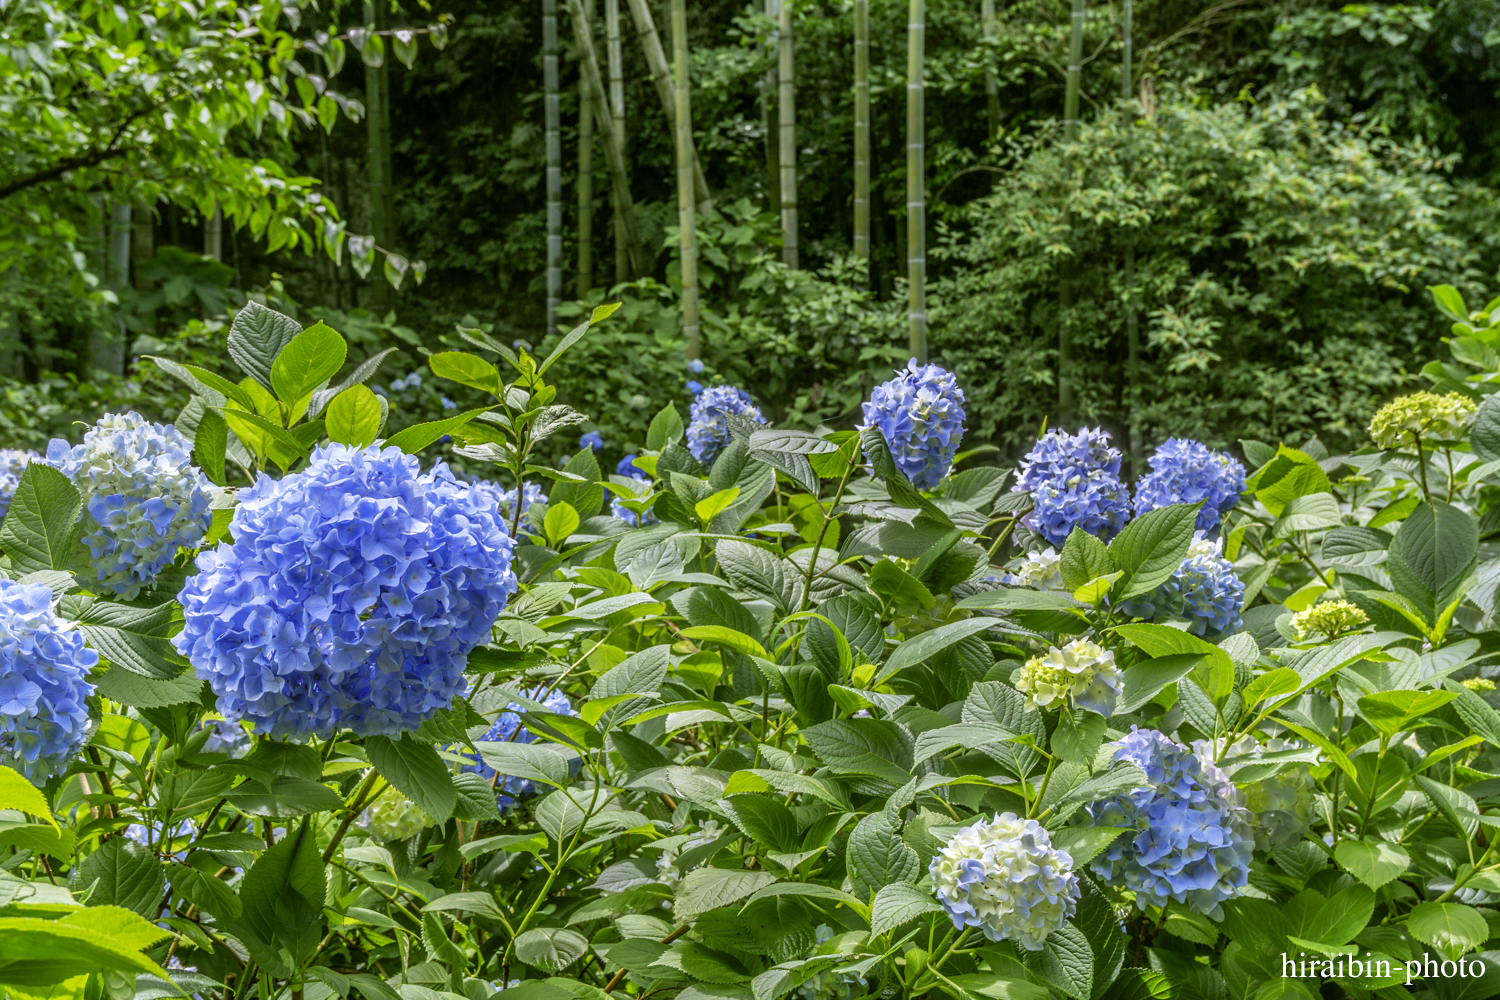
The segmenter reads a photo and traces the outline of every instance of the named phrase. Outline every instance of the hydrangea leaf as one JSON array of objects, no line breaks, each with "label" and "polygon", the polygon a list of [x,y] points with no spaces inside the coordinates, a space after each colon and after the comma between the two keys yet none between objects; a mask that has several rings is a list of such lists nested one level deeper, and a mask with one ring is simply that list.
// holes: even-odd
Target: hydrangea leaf
[{"label": "hydrangea leaf", "polygon": [[463,352],[450,351],[431,354],[428,359],[429,367],[436,376],[497,396],[502,395],[504,388],[503,381],[495,366],[474,355]]},{"label": "hydrangea leaf", "polygon": [[881,887],[874,897],[871,908],[871,937],[877,937],[896,929],[926,913],[941,912],[942,908],[933,897],[929,887],[906,883],[893,883]]},{"label": "hydrangea leaf", "polygon": [[324,323],[320,321],[298,333],[277,355],[271,366],[270,373],[272,388],[282,403],[291,406],[327,383],[343,366],[347,356],[347,345],[342,336]]},{"label": "hydrangea leaf", "polygon": [[374,442],[380,430],[383,415],[378,398],[369,388],[361,384],[357,384],[344,390],[334,397],[326,409],[326,427],[330,440],[360,448],[366,447]]},{"label": "hydrangea leaf", "polygon": [[1036,977],[1074,1000],[1089,1000],[1093,986],[1094,966],[1093,952],[1087,937],[1072,924],[1066,924],[1048,936],[1041,951],[1020,951],[1022,961]]},{"label": "hydrangea leaf", "polygon": [[26,466],[4,520],[0,525],[0,545],[17,571],[67,570],[83,507],[82,496],[65,474],[41,462],[32,462]]},{"label": "hydrangea leaf", "polygon": [[1124,576],[1116,588],[1122,599],[1145,595],[1167,581],[1180,566],[1192,542],[1197,514],[1202,505],[1201,501],[1194,504],[1177,504],[1148,512],[1126,526],[1109,546],[1109,557],[1115,568],[1123,572]]},{"label": "hydrangea leaf", "polygon": [[143,845],[127,838],[119,837],[106,842],[80,862],[74,880],[77,890],[88,893],[87,899],[92,906],[115,905],[145,916],[155,917],[166,882],[164,869],[160,860]]},{"label": "hydrangea leaf", "polygon": [[777,880],[776,876],[767,872],[703,868],[687,873],[678,889],[674,905],[674,913],[679,920],[686,921],[701,913],[738,902]]},{"label": "hydrangea leaf", "polygon": [[1387,566],[1395,590],[1418,607],[1428,622],[1434,622],[1470,577],[1477,563],[1478,530],[1474,517],[1449,504],[1433,500],[1417,507],[1401,525],[1390,545]]},{"label": "hydrangea leaf", "polygon": [[566,928],[547,927],[528,930],[517,937],[514,943],[516,957],[527,965],[553,972],[559,972],[571,965],[584,955],[588,948],[588,939],[577,932]]},{"label": "hydrangea leaf", "polygon": [[457,792],[447,767],[430,744],[419,742],[409,734],[403,734],[398,741],[382,735],[367,737],[365,747],[371,763],[382,777],[418,806],[436,822],[442,822],[451,815],[457,799]]},{"label": "hydrangea leaf", "polygon": [[1450,902],[1423,902],[1412,909],[1406,925],[1410,934],[1418,940],[1453,958],[1483,946],[1490,936],[1488,924],[1478,911],[1468,906]]}]

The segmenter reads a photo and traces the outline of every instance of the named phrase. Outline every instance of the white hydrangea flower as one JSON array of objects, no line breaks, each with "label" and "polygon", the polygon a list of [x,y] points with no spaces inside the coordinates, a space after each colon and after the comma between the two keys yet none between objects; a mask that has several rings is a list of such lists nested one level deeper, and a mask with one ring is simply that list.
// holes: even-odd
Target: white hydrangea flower
[{"label": "white hydrangea flower", "polygon": [[377,841],[395,841],[408,839],[432,824],[431,818],[415,804],[393,789],[388,789],[386,793],[369,806],[361,816],[358,825]]},{"label": "white hydrangea flower", "polygon": [[1002,582],[1011,586],[1032,587],[1043,590],[1064,590],[1060,567],[1060,554],[1050,546],[1041,551],[1029,553],[1002,578]]},{"label": "white hydrangea flower", "polygon": [[1015,682],[1016,689],[1026,695],[1032,706],[1042,709],[1061,708],[1071,698],[1078,707],[1109,717],[1114,711],[1123,684],[1122,675],[1114,659],[1114,653],[1083,637],[1062,647],[1049,647],[1048,653],[1029,659]]},{"label": "white hydrangea flower", "polygon": [[1012,940],[1027,950],[1040,951],[1046,938],[1073,916],[1081,891],[1070,854],[1052,848],[1049,833],[1034,820],[1020,819],[1008,811],[988,821],[982,819],[958,831],[933,859],[929,869],[937,899],[957,928],[976,927],[991,941]]},{"label": "white hydrangea flower", "polygon": [[674,863],[680,854],[712,842],[720,836],[720,824],[715,820],[707,820],[701,826],[699,831],[691,835],[682,843],[665,848],[657,859],[658,881],[674,888],[681,880],[683,873],[678,873]]}]

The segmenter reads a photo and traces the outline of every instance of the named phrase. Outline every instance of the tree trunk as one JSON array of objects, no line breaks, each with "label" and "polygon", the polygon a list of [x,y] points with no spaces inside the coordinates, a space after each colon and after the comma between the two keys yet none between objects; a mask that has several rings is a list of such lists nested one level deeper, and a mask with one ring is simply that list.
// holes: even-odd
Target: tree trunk
[{"label": "tree trunk", "polygon": [[[646,0],[628,0],[629,6],[653,81],[659,94],[668,123],[675,130],[676,104],[670,72],[662,45]],[[698,213],[705,216],[710,215],[713,210],[712,198],[694,146],[693,165],[693,177]]]},{"label": "tree trunk", "polygon": [[204,220],[204,233],[203,238],[204,254],[217,262],[222,262],[223,256],[223,244],[222,237],[223,217],[221,209],[216,202],[214,212]]},{"label": "tree trunk", "polygon": [[[371,234],[380,248],[389,249],[392,245],[392,227],[393,209],[389,90],[390,86],[389,59],[389,54],[379,67],[366,66],[366,107],[368,146],[367,151]],[[385,312],[393,305],[393,290],[381,275],[381,270],[377,267],[375,280],[371,284],[372,299],[377,311]],[[364,18],[366,27],[377,31],[386,29],[386,0],[364,0]]]},{"label": "tree trunk", "polygon": [[622,154],[614,139],[612,126],[607,117],[606,91],[589,30],[587,17],[580,0],[566,0],[577,38],[582,66],[590,88],[607,165],[611,178],[615,202],[619,206],[632,268],[638,274],[646,274],[645,255],[640,243],[634,204],[631,196]]},{"label": "tree trunk", "polygon": [[779,16],[778,58],[779,78],[779,164],[780,210],[783,233],[783,262],[792,269],[799,266],[796,165],[797,159],[792,0],[781,0]]},{"label": "tree trunk", "polygon": [[870,256],[870,117],[868,0],[854,0],[854,196],[853,201],[854,223],[853,251],[860,259],[868,261]]},{"label": "tree trunk", "polygon": [[[780,176],[779,121],[776,105],[776,97],[778,90],[778,69],[774,67],[765,74],[759,84],[764,127],[767,179],[767,206],[769,211],[779,213],[781,201]],[[779,28],[781,0],[763,0],[765,14],[774,23],[767,40],[773,53],[779,50]]]},{"label": "tree trunk", "polygon": [[[989,135],[992,141],[998,137],[1000,128],[1000,110],[998,80],[993,70],[987,70],[985,76],[989,123]],[[995,38],[997,26],[995,16],[994,0],[982,0],[982,29],[985,39],[989,40]]]},{"label": "tree trunk", "polygon": [[[1135,298],[1135,248],[1133,244],[1126,246],[1124,268],[1127,351],[1126,382],[1130,455],[1132,477],[1138,477],[1144,473],[1143,438],[1139,411],[1140,395],[1140,349],[1138,323]],[[1123,0],[1123,45],[1121,98],[1127,103],[1133,99],[1132,38],[1133,19],[1132,0]]]},{"label": "tree trunk", "polygon": [[[606,32],[607,38],[606,55],[609,73],[609,106],[614,140],[623,158],[626,150],[623,50],[622,45],[619,0],[605,0]],[[627,281],[631,278],[628,246],[621,210],[612,198],[612,219],[615,253],[615,279],[618,284]]]},{"label": "tree trunk", "polygon": [[[579,298],[585,298],[593,284],[593,139],[595,111],[586,79],[580,73],[579,84],[579,110],[577,200],[577,293]],[[594,11],[594,0],[589,0],[585,9],[591,24]]]},{"label": "tree trunk", "polygon": [[925,303],[925,125],[924,90],[925,0],[910,0],[909,11],[907,110],[907,222],[910,354],[920,365],[927,362],[927,337]]},{"label": "tree trunk", "polygon": [[562,289],[562,218],[561,195],[561,157],[556,0],[542,0],[543,47],[546,222],[546,333],[555,332],[557,325],[557,313]]},{"label": "tree trunk", "polygon": [[[108,288],[118,294],[124,293],[129,284],[131,256],[132,208],[129,202],[116,201],[109,204],[110,213],[107,228],[107,242],[105,258],[105,281]],[[119,317],[112,324],[98,324],[91,329],[89,337],[90,368],[112,375],[124,375],[124,343],[125,333],[123,317]]]},{"label": "tree trunk", "polygon": [[[1078,128],[1079,99],[1084,20],[1086,0],[1072,0],[1069,53],[1066,82],[1064,118],[1064,141],[1070,143],[1076,139]],[[1073,394],[1071,382],[1071,331],[1068,324],[1074,296],[1072,265],[1067,265],[1069,272],[1063,280],[1060,298],[1058,341],[1058,370],[1057,375],[1059,416],[1061,420],[1070,419],[1073,408]]]},{"label": "tree trunk", "polygon": [[674,48],[675,138],[683,300],[683,318],[687,358],[698,358],[701,351],[697,263],[696,228],[693,174],[694,154],[690,100],[690,69],[685,0],[671,0],[672,27]]}]

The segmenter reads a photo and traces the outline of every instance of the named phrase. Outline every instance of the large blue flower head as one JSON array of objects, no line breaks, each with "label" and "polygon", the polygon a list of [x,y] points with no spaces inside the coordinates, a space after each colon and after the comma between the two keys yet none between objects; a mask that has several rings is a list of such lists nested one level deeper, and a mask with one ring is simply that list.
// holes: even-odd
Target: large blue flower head
[{"label": "large blue flower head", "polygon": [[217,695],[219,712],[229,721],[251,721],[256,732],[295,738],[330,735],[343,726],[360,735],[394,735],[413,730],[465,691],[463,673],[470,650],[490,637],[492,625],[518,585],[511,568],[513,545],[493,507],[440,463],[424,475],[416,459],[395,448],[356,448],[335,444],[316,450],[306,470],[277,480],[264,476],[241,494],[230,527],[234,542],[199,554],[198,571],[180,593],[186,625],[173,642]]},{"label": "large blue flower head", "polygon": [[1211,450],[1200,442],[1169,437],[1156,451],[1149,461],[1153,470],[1138,480],[1134,504],[1136,516],[1173,504],[1205,502],[1197,515],[1196,526],[1201,531],[1217,531],[1224,515],[1235,506],[1245,488],[1246,473],[1244,467],[1228,454]]},{"label": "large blue flower head", "polygon": [[99,654],[85,646],[84,636],[52,611],[52,592],[47,586],[0,579],[0,764],[16,770],[39,786],[52,776],[64,773],[85,742],[89,720],[86,700],[95,690],[86,677],[99,662]]},{"label": "large blue flower head", "polygon": [[580,436],[580,449],[590,449],[595,452],[603,450],[604,445],[602,437],[598,431],[589,431]]},{"label": "large blue flower head", "polygon": [[81,576],[91,572],[95,581],[127,599],[134,599],[176,556],[179,548],[197,548],[210,525],[210,482],[192,463],[191,445],[173,426],[151,423],[136,412],[103,415],[77,447],[60,438],[49,442],[46,460],[65,474],[80,491],[86,504],[81,537],[93,559],[76,568]]},{"label": "large blue flower head", "polygon": [[1121,610],[1135,617],[1172,618],[1186,621],[1190,632],[1201,636],[1207,632],[1230,633],[1238,629],[1241,623],[1245,588],[1230,562],[1222,554],[1222,539],[1208,540],[1202,530],[1196,532],[1187,556],[1171,578],[1147,595],[1122,603]]},{"label": "large blue flower head", "polygon": [[1238,803],[1234,785],[1215,764],[1158,732],[1132,727],[1131,733],[1111,745],[1114,761],[1131,761],[1145,770],[1148,785],[1086,806],[1083,814],[1090,825],[1128,829],[1091,863],[1092,871],[1106,882],[1131,890],[1140,909],[1174,900],[1215,919],[1222,918],[1221,902],[1240,893],[1247,883],[1249,860],[1255,843],[1247,812]]},{"label": "large blue flower head", "polygon": [[[658,519],[649,508],[638,518],[635,512],[624,506],[621,496],[611,494],[611,515],[630,526],[645,526],[658,523]],[[636,497],[642,497],[649,493],[653,485],[651,480],[637,473],[629,476]]]},{"label": "large blue flower head", "polygon": [[634,464],[637,457],[636,453],[628,453],[617,463],[616,470],[616,474],[623,476],[638,476],[642,474],[640,469]]},{"label": "large blue flower head", "polygon": [[[509,742],[532,743],[536,737],[524,725],[518,713],[526,709],[518,703],[512,702],[485,734],[474,742]],[[521,696],[542,705],[551,714],[572,716],[577,714],[564,692],[540,686],[521,690]],[[532,780],[501,774],[495,782],[500,807],[504,808],[513,804],[517,798],[534,794],[535,786]],[[496,779],[496,771],[481,760],[464,766],[463,770],[479,774],[487,779]]]},{"label": "large blue flower head", "polygon": [[1075,526],[1106,541],[1120,531],[1128,520],[1130,503],[1127,489],[1119,478],[1121,453],[1109,445],[1110,435],[1100,429],[1083,428],[1074,436],[1060,430],[1047,431],[1024,458],[1013,491],[1031,492],[1034,508],[1024,521],[1054,546],[1061,548]]},{"label": "large blue flower head", "polygon": [[41,459],[39,454],[32,451],[9,449],[0,449],[0,520],[4,517],[8,511],[26,465]]},{"label": "large blue flower head", "polygon": [[696,396],[690,408],[689,423],[686,434],[689,450],[697,460],[708,466],[731,439],[727,416],[732,415],[743,416],[757,423],[766,423],[764,418],[747,393],[737,387],[719,385],[704,390]]},{"label": "large blue flower head", "polygon": [[957,385],[955,376],[937,365],[919,365],[911,358],[906,371],[896,371],[896,377],[876,387],[863,407],[864,422],[858,429],[878,428],[887,444],[895,464],[918,488],[932,489],[947,475],[963,435],[964,394]]},{"label": "large blue flower head", "polygon": [[1041,951],[1047,937],[1073,916],[1081,891],[1070,854],[1052,847],[1048,832],[1032,819],[1021,819],[1008,812],[960,829],[932,860],[929,869],[937,899],[957,929],[976,926],[991,941],[1013,940],[1026,950]]}]

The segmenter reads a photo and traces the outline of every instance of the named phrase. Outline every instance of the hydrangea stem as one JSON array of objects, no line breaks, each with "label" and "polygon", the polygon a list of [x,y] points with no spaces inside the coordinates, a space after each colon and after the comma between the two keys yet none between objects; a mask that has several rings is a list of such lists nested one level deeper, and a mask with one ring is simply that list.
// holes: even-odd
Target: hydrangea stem
[{"label": "hydrangea stem", "polygon": [[822,522],[813,549],[804,580],[804,590],[797,612],[805,611],[811,598],[812,583],[815,576],[823,541],[833,517],[833,511],[836,510],[851,474],[859,464],[852,460],[847,463],[827,509],[823,510],[821,504]]}]

